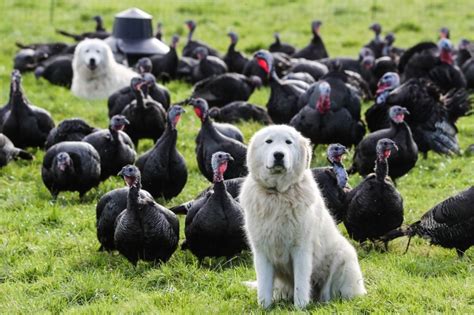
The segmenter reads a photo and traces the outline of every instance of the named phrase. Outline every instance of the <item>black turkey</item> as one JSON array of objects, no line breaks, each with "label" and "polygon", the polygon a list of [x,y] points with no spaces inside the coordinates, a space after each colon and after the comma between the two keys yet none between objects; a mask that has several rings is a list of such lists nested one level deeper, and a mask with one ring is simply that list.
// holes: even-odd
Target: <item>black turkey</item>
[{"label": "black turkey", "polygon": [[209,116],[218,122],[229,123],[237,123],[243,121],[253,121],[258,122],[264,125],[272,124],[272,120],[265,109],[259,106],[243,101],[236,101],[228,104],[220,108],[214,107],[209,110]]},{"label": "black turkey", "polygon": [[[210,195],[213,191],[213,185],[211,185],[205,189],[198,194],[194,199],[177,206],[170,208],[170,210],[176,214],[181,214],[186,215],[191,208],[198,207],[200,208],[207,200]],[[234,199],[238,201],[239,196],[241,187],[246,177],[239,177],[237,178],[223,180],[226,190]]]},{"label": "black turkey", "polygon": [[257,76],[247,77],[241,74],[235,73],[225,73],[219,75],[213,76],[200,81],[194,85],[192,95],[192,97],[199,97],[205,99],[210,107],[221,107],[234,101],[247,101],[250,97],[256,88],[260,88],[262,85],[261,79]]},{"label": "black turkey", "polygon": [[206,257],[219,257],[223,256],[228,259],[238,254],[248,247],[243,226],[243,210],[238,202],[226,191],[226,187],[223,182],[225,173],[229,162],[233,160],[232,156],[225,152],[217,151],[212,156],[211,164],[214,173],[213,178],[214,185],[213,190],[206,195],[206,200],[201,203],[194,203],[186,215],[185,228],[186,239],[182,245],[182,249],[189,249],[200,261]]},{"label": "black turkey", "polygon": [[405,51],[405,49],[393,46],[394,41],[395,42],[396,38],[394,32],[390,32],[386,34],[385,39],[384,47],[382,51],[382,55],[385,56],[389,57],[397,66],[401,57]]},{"label": "black turkey", "polygon": [[235,48],[238,42],[238,35],[233,32],[229,32],[227,35],[230,37],[231,41],[226,54],[223,59],[227,66],[229,72],[243,73],[244,68],[248,61],[248,58],[244,56],[241,52],[237,51]]},{"label": "black turkey", "polygon": [[71,141],[66,141],[54,145],[48,149],[44,157],[42,168],[42,178],[43,182],[50,192],[53,198],[56,199],[59,193],[63,191],[78,191],[81,199],[90,189],[99,185],[101,172],[100,163],[100,156],[94,147],[88,143]]},{"label": "black turkey", "polygon": [[177,54],[176,47],[179,40],[179,35],[173,35],[172,40],[170,46],[170,50],[166,54],[160,55],[155,55],[148,57],[151,61],[152,65],[151,71],[156,77],[164,82],[167,82],[172,79],[176,78],[179,59]]},{"label": "black turkey", "polygon": [[126,126],[125,131],[130,137],[137,148],[138,140],[146,138],[156,141],[163,133],[166,125],[166,112],[161,104],[148,97],[146,99],[143,93],[144,87],[147,84],[145,80],[141,78],[133,78],[131,81],[131,88],[135,95],[135,99],[122,110],[121,114],[126,117],[130,124]]},{"label": "black turkey", "polygon": [[13,68],[18,70],[21,72],[25,72],[34,70],[40,63],[48,59],[60,54],[73,54],[76,45],[69,45],[65,43],[60,42],[44,43],[37,43],[25,45],[16,41],[16,45],[21,49],[15,55],[14,60],[14,64]]},{"label": "black turkey", "polygon": [[108,32],[106,30],[103,25],[103,21],[102,17],[98,15],[99,16],[94,16],[93,19],[96,23],[95,31],[90,32],[86,32],[79,34],[72,33],[62,30],[56,30],[57,33],[67,37],[73,38],[74,40],[78,42],[83,40],[87,38],[92,38],[105,39],[112,35]]},{"label": "black turkey", "polygon": [[410,238],[416,235],[429,240],[433,244],[441,246],[445,248],[454,248],[459,257],[463,257],[466,250],[474,245],[474,213],[472,209],[474,202],[474,186],[471,187],[439,203],[423,215],[420,220],[412,224],[405,228],[403,227],[388,233],[384,239],[388,241],[403,236],[409,236]]},{"label": "black turkey", "polygon": [[171,103],[170,93],[168,89],[164,86],[156,83],[156,79],[154,75],[150,73],[143,73],[142,76],[146,83],[146,87],[145,94],[148,98],[148,96],[155,101],[161,104],[166,111],[169,108]]},{"label": "black turkey", "polygon": [[11,160],[22,159],[26,160],[30,160],[34,159],[33,155],[32,155],[24,150],[15,147],[13,143],[4,135],[0,133],[0,167],[7,165]]},{"label": "black turkey", "polygon": [[374,32],[374,37],[369,43],[364,46],[369,49],[374,53],[374,57],[377,58],[381,57],[383,53],[384,46],[384,40],[383,40],[381,35],[382,31],[382,26],[378,23],[374,23],[368,28]]},{"label": "black turkey", "polygon": [[160,22],[157,23],[157,28],[155,34],[155,38],[156,38],[161,41],[163,40],[163,33],[162,28],[163,24]]},{"label": "black turkey", "polygon": [[14,143],[16,147],[22,148],[29,147],[43,147],[50,131],[54,127],[54,123],[49,112],[41,108],[31,105],[23,92],[21,84],[21,74],[15,69],[12,74],[12,93],[10,102],[10,108],[9,112],[4,114],[2,132]]},{"label": "black turkey", "polygon": [[412,78],[427,78],[434,82],[439,87],[444,94],[454,88],[466,88],[466,80],[461,70],[453,65],[453,47],[451,43],[448,39],[442,39],[439,44],[439,49],[433,46],[429,43],[421,43],[407,50],[400,61],[399,67],[402,74],[402,83]]},{"label": "black turkey", "polygon": [[[388,158],[393,150],[397,149],[396,145],[391,139],[380,139],[377,143],[376,148],[377,156],[375,164],[375,173],[369,175],[356,187],[351,190],[347,195],[347,206],[346,213],[344,217],[344,224],[350,236],[361,244],[367,240],[375,241],[380,240],[382,236],[396,228],[400,227],[403,221],[403,201],[402,197],[388,176]],[[385,242],[386,247],[387,249],[387,242]]]},{"label": "black turkey", "polygon": [[318,20],[314,20],[311,25],[311,29],[313,34],[313,37],[311,41],[307,46],[300,50],[294,53],[292,57],[295,58],[304,58],[310,60],[317,60],[329,57],[327,52],[323,41],[320,35],[320,29],[322,22]]},{"label": "black turkey", "polygon": [[295,73],[307,73],[316,81],[328,73],[328,67],[324,64],[320,62],[316,61],[309,60],[303,59],[291,59],[291,66],[287,72],[288,74]]},{"label": "black turkey", "polygon": [[389,127],[389,118],[387,114],[388,112],[389,105],[386,104],[386,101],[389,96],[390,92],[392,91],[400,85],[400,79],[398,74],[394,72],[386,72],[380,79],[377,85],[377,88],[375,96],[375,102],[365,113],[366,122],[369,130],[372,132],[381,129]]},{"label": "black turkey", "polygon": [[85,121],[80,118],[70,118],[62,121],[54,128],[50,131],[46,140],[45,145],[45,149],[47,149],[53,145],[60,142],[67,141],[80,141],[86,136],[98,130],[98,129],[91,126]]},{"label": "black turkey", "polygon": [[171,107],[168,113],[168,117],[166,127],[162,136],[158,139],[153,148],[148,151],[138,158],[136,164],[142,174],[142,182],[143,188],[150,192],[153,197],[162,197],[166,199],[170,199],[177,196],[183,189],[187,181],[188,173],[185,161],[182,155],[176,150],[177,134],[176,128],[181,116],[184,112],[183,108],[176,105]]},{"label": "black turkey", "polygon": [[191,104],[201,121],[201,128],[196,138],[196,150],[195,150],[198,166],[202,174],[212,183],[214,173],[211,164],[212,155],[218,151],[222,151],[227,152],[233,156],[234,160],[229,163],[225,178],[227,179],[245,176],[248,172],[246,165],[246,156],[247,148],[243,143],[224,135],[217,129],[208,114],[208,105],[204,99],[199,98],[191,100]]},{"label": "black turkey", "polygon": [[296,50],[295,47],[287,43],[283,43],[281,42],[279,33],[274,33],[274,37],[275,39],[274,43],[271,44],[268,49],[271,52],[279,52],[284,53],[290,56],[294,54]]},{"label": "black turkey", "polygon": [[[144,83],[141,89],[143,92],[145,97],[149,97],[153,100],[161,104],[166,111],[170,104],[170,94],[167,88],[156,83],[156,79],[154,75],[148,72],[142,72],[151,70],[151,62],[149,58],[140,58],[137,64]],[[136,99],[136,94],[131,86],[127,86],[117,91],[110,95],[107,102],[109,118],[122,112],[124,108]]]},{"label": "black turkey", "polygon": [[[110,251],[115,250],[114,238],[115,226],[115,222],[118,216],[123,210],[127,208],[128,191],[129,191],[128,187],[118,188],[108,192],[101,197],[98,202],[96,208],[96,222],[97,238],[101,245],[98,251]],[[152,200],[152,196],[146,191],[142,189],[140,192],[140,198]]]},{"label": "black turkey", "polygon": [[45,79],[52,84],[65,87],[69,89],[72,83],[73,73],[72,62],[73,58],[73,54],[63,54],[61,55],[54,56],[44,61],[36,68],[34,72],[36,79],[38,79],[41,77]]},{"label": "black turkey", "polygon": [[211,77],[215,75],[219,75],[227,72],[228,70],[227,66],[224,61],[217,57],[210,55],[209,54],[207,49],[203,47],[197,47],[196,50],[196,56],[199,61],[197,65],[192,69],[191,76],[189,79],[193,84],[204,79]]},{"label": "black turkey", "polygon": [[331,214],[336,222],[340,223],[344,217],[346,205],[345,203],[346,199],[346,195],[351,189],[347,182],[348,180],[348,175],[342,163],[342,158],[344,154],[347,154],[347,148],[340,144],[329,144],[327,151],[327,158],[331,166],[329,167],[325,167],[315,168],[311,170],[314,178],[319,187],[326,205]]},{"label": "black turkey", "polygon": [[393,140],[399,149],[390,155],[388,162],[390,163],[389,174],[393,181],[409,172],[416,164],[418,157],[418,147],[414,140],[409,126],[405,121],[405,115],[410,113],[406,108],[399,106],[392,106],[389,111],[390,123],[390,128],[378,130],[368,135],[357,145],[354,156],[353,161],[352,171],[356,171],[363,176],[370,174],[374,168],[376,157],[376,145],[378,141],[383,138],[387,138]]},{"label": "black turkey", "polygon": [[466,114],[471,108],[468,93],[463,89],[453,90],[442,96],[436,86],[431,82],[425,79],[411,79],[392,91],[389,95],[385,103],[388,111],[388,106],[402,104],[409,110],[410,115],[406,120],[412,131],[414,139],[418,146],[420,152],[426,153],[430,150],[444,154],[459,153],[460,150],[456,135],[457,131],[455,124],[458,118]]},{"label": "black turkey", "polygon": [[158,204],[150,197],[140,193],[141,189],[141,177],[139,169],[132,165],[124,166],[119,174],[123,177],[129,188],[127,200],[127,206],[125,210],[118,215],[115,225],[114,242],[117,250],[134,265],[140,260],[159,263],[168,261],[177,248],[179,239],[179,221],[175,214],[164,207]]},{"label": "black turkey", "polygon": [[[228,123],[221,123],[211,122],[214,128],[220,133],[225,136],[240,142],[242,143],[244,142],[244,138],[242,133],[238,127]],[[197,105],[193,105],[194,107],[194,111],[201,121],[206,117],[209,117],[209,108],[207,102],[197,102]],[[191,99],[191,104],[193,104],[193,99]]]},{"label": "black turkey", "polygon": [[268,113],[274,123],[279,124],[289,123],[293,116],[297,114],[300,108],[298,108],[298,98],[309,88],[308,84],[302,81],[290,80],[281,80],[275,72],[273,56],[268,51],[260,50],[253,56],[258,64],[265,72],[268,77],[271,91],[267,106]]},{"label": "black turkey", "polygon": [[206,49],[208,52],[210,56],[214,56],[219,57],[219,53],[208,45],[202,42],[195,40],[192,38],[195,30],[197,26],[196,22],[193,20],[187,20],[185,23],[189,30],[187,41],[186,45],[183,47],[182,56],[185,57],[191,57],[197,59],[197,53],[196,48],[202,47]]},{"label": "black turkey", "polygon": [[[246,64],[242,73],[248,77],[249,77],[254,75],[260,77],[265,85],[268,85],[271,77],[265,70],[265,69],[261,67],[254,55],[254,58],[250,59]],[[272,56],[273,60],[273,66],[276,73],[278,77],[283,77],[291,66],[291,59],[288,55],[281,53],[270,53],[267,51]]]},{"label": "black turkey", "polygon": [[9,97],[8,101],[5,105],[0,108],[0,132],[1,130],[4,122],[10,113],[14,99],[14,94],[16,89],[18,89],[18,81],[21,80],[18,76],[21,76],[19,71],[14,69],[11,75],[11,80],[10,84]]},{"label": "black turkey", "polygon": [[308,91],[306,105],[290,120],[290,125],[302,133],[305,137],[309,138],[314,145],[336,143],[340,143],[348,147],[353,145],[357,145],[363,137],[365,133],[365,127],[363,123],[360,119],[360,101],[352,90],[345,85],[336,85],[334,92],[330,84],[325,81],[317,81]]},{"label": "black turkey", "polygon": [[129,122],[123,115],[115,115],[110,120],[109,129],[99,130],[92,133],[83,138],[82,141],[89,143],[96,149],[99,154],[101,163],[101,180],[104,180],[111,176],[115,176],[122,168],[124,166],[135,162],[136,154],[132,141],[126,133],[122,131]]}]

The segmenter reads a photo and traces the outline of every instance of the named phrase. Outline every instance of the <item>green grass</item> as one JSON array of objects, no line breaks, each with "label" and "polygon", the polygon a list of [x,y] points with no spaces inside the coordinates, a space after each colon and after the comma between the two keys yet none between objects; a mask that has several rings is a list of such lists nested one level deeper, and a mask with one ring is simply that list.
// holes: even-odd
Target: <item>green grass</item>
[{"label": "green grass", "polygon": [[[255,292],[244,287],[241,282],[255,277],[249,252],[231,261],[219,259],[208,260],[201,267],[190,253],[177,251],[168,263],[158,268],[141,262],[136,269],[118,254],[99,253],[95,232],[95,204],[103,193],[123,185],[119,178],[111,178],[87,194],[84,202],[80,202],[77,194],[63,193],[54,204],[40,178],[40,167],[44,152],[35,151],[36,160],[32,163],[17,161],[0,170],[0,313],[145,313],[260,313]],[[449,26],[456,42],[460,37],[472,35],[474,5],[472,1],[363,1],[249,1],[144,1],[138,5],[163,22],[166,40],[174,33],[185,35],[184,20],[193,17],[199,22],[196,37],[224,51],[229,43],[224,33],[233,30],[240,34],[239,49],[249,52],[270,44],[273,31],[279,31],[283,40],[302,47],[310,38],[309,22],[316,17],[324,20],[322,34],[331,55],[355,56],[362,45],[370,39],[369,24],[375,19],[384,26],[384,31],[397,30],[397,45],[405,47],[425,39],[435,40],[438,28],[443,25]],[[415,239],[408,253],[403,255],[406,239],[393,242],[389,253],[365,250],[356,244],[368,291],[368,296],[351,301],[338,301],[322,305],[311,305],[310,312],[377,313],[474,312],[473,250],[469,250],[464,260],[458,260],[454,251],[430,246],[423,240]],[[88,18],[102,13],[107,27],[111,27],[114,13],[137,4],[133,1],[100,1],[56,0],[51,25],[49,1],[25,0],[2,0],[0,6],[3,18],[0,23],[0,103],[5,103],[8,96],[9,81],[16,40],[29,43],[64,39],[54,34],[54,29],[89,30],[93,25]],[[397,183],[405,201],[405,222],[412,222],[439,201],[473,184],[474,157],[446,157],[431,154],[427,160],[420,159],[415,169]],[[68,117],[79,116],[100,127],[107,127],[106,101],[91,102],[77,99],[66,90],[35,79],[28,73],[24,78],[24,86],[28,97],[33,103],[50,111],[56,122]],[[188,110],[179,126],[179,150],[185,155],[190,173],[189,180],[182,194],[164,205],[175,205],[191,198],[208,184],[198,171],[194,155],[194,138],[199,128],[199,120]],[[474,142],[474,117],[461,119],[458,125],[460,143],[463,148]],[[190,90],[190,85],[174,82],[169,85],[174,102],[185,98]],[[269,90],[263,89],[252,95],[251,102],[266,104]],[[256,124],[241,124],[247,140],[260,126]],[[282,303],[274,307],[275,313],[294,312],[291,304]],[[313,166],[326,164],[321,147],[314,157]],[[146,142],[138,148],[141,153],[150,146],[151,142]],[[361,180],[356,176],[349,181],[354,186]]]}]

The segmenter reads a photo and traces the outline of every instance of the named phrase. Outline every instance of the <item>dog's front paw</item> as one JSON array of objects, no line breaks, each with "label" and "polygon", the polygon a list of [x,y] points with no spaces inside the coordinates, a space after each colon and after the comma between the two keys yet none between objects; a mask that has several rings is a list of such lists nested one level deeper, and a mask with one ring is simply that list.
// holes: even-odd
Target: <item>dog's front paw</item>
[{"label": "dog's front paw", "polygon": [[306,308],[310,301],[310,299],[309,298],[305,298],[299,297],[301,298],[295,297],[294,300],[294,306],[298,309],[304,309]]},{"label": "dog's front paw", "polygon": [[272,300],[267,298],[259,297],[259,301],[258,301],[260,306],[265,309],[271,308],[270,307],[272,304]]}]

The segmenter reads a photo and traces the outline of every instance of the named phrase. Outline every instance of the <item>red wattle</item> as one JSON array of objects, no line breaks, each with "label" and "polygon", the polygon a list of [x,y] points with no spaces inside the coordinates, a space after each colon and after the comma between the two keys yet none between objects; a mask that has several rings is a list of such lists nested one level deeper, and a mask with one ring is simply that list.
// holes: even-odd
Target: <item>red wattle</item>
[{"label": "red wattle", "polygon": [[175,127],[178,123],[181,117],[180,115],[176,115],[174,118],[173,124]]},{"label": "red wattle", "polygon": [[226,170],[228,165],[227,162],[223,162],[225,163],[220,164],[218,168],[219,174],[224,174]]},{"label": "red wattle", "polygon": [[440,60],[444,63],[452,65],[453,63],[453,59],[451,53],[447,51],[442,51],[440,55]]},{"label": "red wattle", "polygon": [[389,84],[379,84],[378,83],[377,88],[376,94],[378,94],[385,91],[385,89],[389,87]]},{"label": "red wattle", "polygon": [[257,62],[260,67],[268,74],[270,71],[268,64],[264,59],[257,58]]}]

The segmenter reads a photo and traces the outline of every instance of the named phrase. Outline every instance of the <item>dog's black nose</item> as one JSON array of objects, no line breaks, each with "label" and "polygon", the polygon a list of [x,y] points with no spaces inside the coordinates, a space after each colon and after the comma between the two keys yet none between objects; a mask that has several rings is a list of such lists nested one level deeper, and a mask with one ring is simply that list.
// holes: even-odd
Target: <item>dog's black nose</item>
[{"label": "dog's black nose", "polygon": [[273,155],[276,161],[280,161],[283,160],[284,156],[285,155],[281,152],[275,152]]},{"label": "dog's black nose", "polygon": [[95,66],[96,62],[97,61],[93,58],[92,57],[89,61],[89,63],[91,66]]}]

